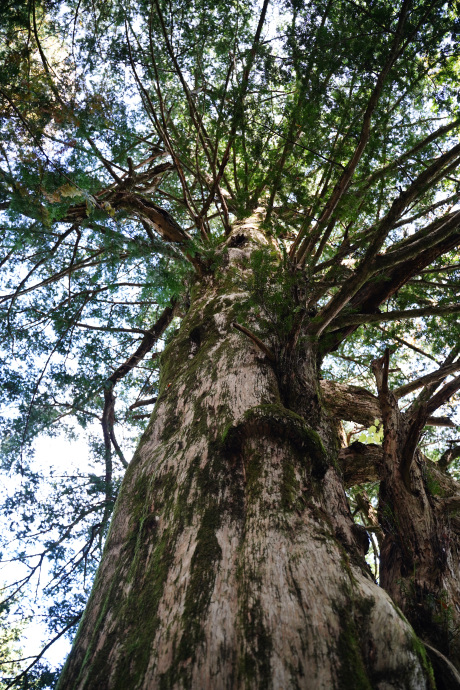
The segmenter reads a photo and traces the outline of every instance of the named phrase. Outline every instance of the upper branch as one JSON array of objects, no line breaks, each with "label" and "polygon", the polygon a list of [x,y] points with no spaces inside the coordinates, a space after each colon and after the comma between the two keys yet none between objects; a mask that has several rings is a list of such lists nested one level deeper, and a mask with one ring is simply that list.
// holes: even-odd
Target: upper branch
[{"label": "upper branch", "polygon": [[381,248],[388,234],[409,204],[424,193],[436,182],[446,174],[450,164],[457,166],[460,159],[460,143],[440,156],[417,177],[393,202],[388,212],[377,225],[363,258],[353,275],[347,282],[312,321],[308,329],[310,334],[319,336],[365,283],[373,272],[376,255]]},{"label": "upper branch", "polygon": [[[371,120],[382,93],[385,82],[390,71],[401,53],[401,46],[403,39],[403,31],[410,5],[410,0],[404,0],[399,16],[397,28],[387,61],[377,78],[373,91],[370,97],[364,114],[361,132],[358,143],[352,156],[341,176],[337,182],[318,220],[318,225],[322,225],[328,221],[350,184],[357,166],[362,156],[369,139],[371,131]],[[309,244],[307,236],[299,246],[300,235],[292,247],[292,254],[298,262],[303,261]]]},{"label": "upper branch", "polygon": [[342,316],[335,321],[332,330],[341,328],[345,326],[372,323],[379,323],[416,318],[427,316],[442,316],[460,313],[460,302],[446,306],[438,305],[407,310],[398,310],[387,312],[372,314],[352,314]]},{"label": "upper branch", "polygon": [[460,362],[457,361],[449,365],[442,367],[436,371],[426,375],[400,387],[393,392],[398,399],[407,395],[412,392],[429,384],[433,384],[441,382],[448,375],[460,370]]}]

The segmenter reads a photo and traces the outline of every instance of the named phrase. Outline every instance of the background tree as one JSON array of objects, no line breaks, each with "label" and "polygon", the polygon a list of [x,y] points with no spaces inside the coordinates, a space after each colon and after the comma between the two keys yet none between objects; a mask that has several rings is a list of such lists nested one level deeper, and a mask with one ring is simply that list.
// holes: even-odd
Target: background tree
[{"label": "background tree", "polygon": [[[17,473],[18,481],[5,487],[4,512],[15,522],[15,557],[24,567],[9,592],[35,585],[48,562],[51,638],[75,629],[96,568],[124,471],[126,475],[93,593],[59,687],[217,687],[286,687],[364,687],[433,687],[433,674],[424,649],[389,597],[398,604],[430,653],[439,688],[458,681],[459,655],[458,542],[455,425],[448,410],[460,385],[458,352],[459,210],[458,22],[456,8],[441,2],[253,2],[129,3],[7,2],[2,18],[0,202],[3,214],[2,381],[6,409],[2,447],[5,474]],[[36,435],[57,433],[65,424],[71,439],[78,425],[89,431],[95,472],[70,469],[59,476],[33,462]],[[364,557],[371,534],[382,589],[376,586]],[[340,420],[358,423],[362,440],[343,439]],[[13,685],[27,681],[34,668],[25,668]],[[146,429],[132,461],[128,449]]]}]

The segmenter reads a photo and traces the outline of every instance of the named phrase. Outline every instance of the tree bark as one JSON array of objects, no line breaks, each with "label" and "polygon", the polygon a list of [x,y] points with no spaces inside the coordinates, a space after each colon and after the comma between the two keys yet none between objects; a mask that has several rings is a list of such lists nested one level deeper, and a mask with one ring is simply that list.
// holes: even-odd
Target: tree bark
[{"label": "tree bark", "polygon": [[373,363],[378,388],[384,426],[384,436],[380,469],[379,521],[385,535],[381,546],[380,559],[380,583],[401,608],[421,638],[443,653],[460,670],[460,596],[458,578],[460,570],[460,544],[457,524],[450,514],[459,504],[459,492],[452,493],[447,479],[441,480],[441,472],[430,469],[417,445],[427,414],[427,405],[422,403],[402,414],[399,409],[396,397],[388,388],[387,374],[389,363],[389,350],[384,358]]},{"label": "tree bark", "polygon": [[[277,355],[274,363],[251,337],[231,327],[240,317],[246,299],[244,284],[251,252],[268,244],[254,218],[238,226],[226,242],[220,270],[200,283],[178,333],[163,354],[160,391],[154,414],[127,471],[115,509],[105,550],[88,605],[58,686],[59,690],[196,688],[201,690],[318,688],[433,688],[432,672],[423,649],[409,625],[385,591],[374,583],[363,557],[368,541],[367,534],[353,523],[337,462],[339,448],[335,422],[323,408],[313,344],[306,344],[288,359],[274,338],[264,344]],[[248,311],[245,320],[258,331],[254,314]]]}]

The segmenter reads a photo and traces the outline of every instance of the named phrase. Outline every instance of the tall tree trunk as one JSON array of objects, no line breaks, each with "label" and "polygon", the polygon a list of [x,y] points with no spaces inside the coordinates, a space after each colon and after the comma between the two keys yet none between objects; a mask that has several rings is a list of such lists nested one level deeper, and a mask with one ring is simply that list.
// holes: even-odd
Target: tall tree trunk
[{"label": "tall tree trunk", "polygon": [[267,352],[252,338],[232,327],[245,300],[244,283],[250,252],[267,244],[254,219],[238,226],[226,244],[219,272],[201,283],[179,331],[164,353],[160,394],[153,417],[128,469],[116,505],[108,540],[87,609],[58,686],[60,690],[187,688],[208,689],[271,688],[432,688],[432,674],[419,641],[386,592],[374,583],[363,558],[368,538],[352,523],[336,461],[338,450],[335,425],[322,408],[312,345],[302,345],[303,351],[283,359],[275,341],[267,343]]}]

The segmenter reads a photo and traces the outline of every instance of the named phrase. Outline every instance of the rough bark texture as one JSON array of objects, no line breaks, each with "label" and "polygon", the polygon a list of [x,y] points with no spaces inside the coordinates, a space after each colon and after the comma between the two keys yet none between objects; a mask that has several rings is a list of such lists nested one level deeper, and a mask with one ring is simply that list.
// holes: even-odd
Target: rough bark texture
[{"label": "rough bark texture", "polygon": [[[274,364],[252,339],[231,327],[244,300],[244,275],[251,250],[267,243],[253,219],[233,230],[241,236],[237,244],[229,237],[219,272],[200,286],[178,333],[164,353],[160,393],[152,420],[126,473],[93,591],[72,651],[58,685],[59,690],[196,688],[202,690],[257,688],[361,689],[432,688],[432,673],[424,651],[408,623],[385,591],[374,583],[362,557],[367,547],[367,534],[355,526],[349,512],[337,463],[338,447],[335,422],[323,411],[313,349]],[[266,343],[274,353],[280,351],[275,341]]]},{"label": "rough bark texture", "polygon": [[460,669],[460,602],[458,592],[458,577],[460,570],[460,545],[456,524],[451,519],[446,501],[450,503],[450,508],[456,510],[459,496],[451,495],[448,479],[440,481],[441,472],[433,472],[416,446],[427,415],[425,405],[420,405],[403,414],[399,410],[396,398],[388,388],[387,377],[389,354],[385,358],[374,363],[384,426],[384,436],[380,469],[379,520],[384,532],[380,555],[380,582],[405,613],[418,635],[448,657]]},{"label": "rough bark texture", "polygon": [[[456,481],[418,451],[410,471],[410,492],[404,491],[402,479],[397,483],[385,467],[383,447],[372,444],[355,443],[339,452],[339,460],[346,485],[350,486],[387,479],[381,488],[380,518],[387,532],[382,544],[381,576],[383,581],[425,643],[436,673],[453,675],[449,668],[452,664],[443,662],[440,648],[458,665],[459,628],[458,583],[460,543],[460,487]],[[456,685],[451,679],[445,688],[460,688],[460,675],[457,670]],[[437,646],[437,655],[432,650],[429,641]],[[442,679],[437,679],[437,688],[443,688]],[[388,522],[392,511],[394,520]]]}]

